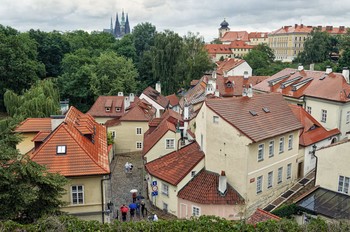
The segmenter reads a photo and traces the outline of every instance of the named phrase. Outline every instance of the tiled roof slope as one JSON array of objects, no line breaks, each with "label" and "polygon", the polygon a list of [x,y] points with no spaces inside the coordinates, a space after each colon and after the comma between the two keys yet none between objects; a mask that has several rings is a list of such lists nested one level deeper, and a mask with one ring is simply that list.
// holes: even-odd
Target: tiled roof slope
[{"label": "tiled roof slope", "polygon": [[179,104],[179,100],[178,98],[175,94],[171,94],[173,95],[169,95],[165,97],[168,99],[171,106],[175,106]]},{"label": "tiled roof slope", "polygon": [[258,38],[256,39],[263,38],[268,38],[268,33],[266,32],[250,32],[248,36],[249,39]]},{"label": "tiled roof slope", "polygon": [[149,123],[153,126],[159,125],[153,130],[148,130],[144,135],[144,140],[143,155],[145,156],[150,149],[165,135],[167,131],[171,131],[175,133],[176,131],[176,125],[179,120],[180,124],[183,121],[180,114],[170,109],[167,109],[163,114],[160,123],[158,119],[153,120]]},{"label": "tiled roof slope", "polygon": [[156,102],[161,106],[166,109],[169,103],[169,100],[165,97],[162,95],[157,91],[151,87],[149,86],[143,91],[143,95],[144,94]]},{"label": "tiled roof slope", "polygon": [[265,211],[262,209],[258,208],[249,218],[247,222],[248,224],[252,224],[254,225],[260,222],[263,222],[269,220],[273,220],[277,221],[281,220],[281,218],[269,212]]},{"label": "tiled roof slope", "polygon": [[228,31],[228,33],[227,31],[221,39],[220,37],[220,41],[237,41],[235,40],[249,41],[249,36],[247,31]]},{"label": "tiled roof slope", "polygon": [[299,139],[299,144],[303,146],[308,146],[310,145],[339,134],[342,133],[336,128],[332,130],[328,131],[322,126],[322,125],[300,106],[290,104],[289,106],[296,117],[301,123],[304,127],[300,134]]},{"label": "tiled roof slope", "polygon": [[[50,172],[58,172],[65,176],[101,175],[110,173],[107,149],[106,131],[105,127],[95,122],[93,118],[88,114],[83,114],[72,106],[67,113],[63,123],[62,123],[48,136],[40,147],[31,154],[32,160],[47,167]],[[66,146],[66,154],[56,154],[57,146],[64,145]]]},{"label": "tiled roof slope", "polygon": [[[124,113],[124,96],[99,96],[93,105],[89,110],[87,113],[94,117],[121,117]],[[109,112],[106,112],[106,107],[110,107],[111,108]],[[115,109],[117,107],[121,107],[120,111],[117,112]]]},{"label": "tiled roof slope", "polygon": [[134,105],[125,115],[120,118],[120,121],[150,121],[154,116],[156,111],[154,107],[149,103],[143,99],[139,99]]},{"label": "tiled roof slope", "polygon": [[235,40],[237,41],[232,41],[230,45],[231,50],[232,49],[239,48],[251,49],[255,46],[251,45],[249,45],[243,41],[239,40]]},{"label": "tiled roof slope", "polygon": [[150,162],[145,165],[147,172],[151,175],[160,179],[174,186],[175,186],[204,158],[204,153],[200,149],[199,145],[195,142],[183,147],[177,151],[172,152],[160,158]]},{"label": "tiled roof slope", "polygon": [[[252,98],[244,97],[217,99],[206,99],[206,105],[234,127],[253,141],[256,142],[279,135],[285,133],[303,128],[301,124],[294,115],[281,94],[271,93],[273,94],[255,94]],[[268,108],[269,112],[266,113],[262,108]],[[251,115],[255,112],[256,116]]]},{"label": "tiled roof slope", "polygon": [[322,32],[326,32],[330,34],[345,34],[346,32],[346,28],[341,26],[342,27],[325,26],[327,27],[317,26],[318,27],[311,26],[307,26],[302,24],[300,25],[296,24],[293,26],[284,26],[271,33],[272,34],[280,34],[299,33],[311,33],[314,28],[318,28],[321,29]]},{"label": "tiled roof slope", "polygon": [[210,54],[232,54],[232,52],[230,46],[231,45],[223,44],[206,44],[205,47],[209,55]]},{"label": "tiled roof slope", "polygon": [[[303,96],[307,96],[319,98],[333,101],[344,102],[348,102],[350,99],[348,97],[350,93],[350,85],[346,81],[342,74],[333,72],[327,75],[322,71],[313,71],[305,70],[299,71],[295,69],[287,68],[256,85],[252,89],[265,92],[276,92],[281,93],[285,96],[295,98],[299,98]],[[269,80],[271,84],[271,82],[275,79],[286,76],[283,80],[277,83],[272,86],[269,86]],[[300,83],[301,87],[296,89],[293,92],[293,85],[297,84]],[[283,84],[290,80],[293,83],[283,88]],[[302,85],[301,81],[308,81],[306,80],[311,80],[303,85]],[[299,76],[301,79],[296,80]],[[295,81],[291,80],[295,78]]]},{"label": "tiled roof slope", "polygon": [[211,75],[206,74],[201,78],[195,86],[187,91],[182,98],[181,98],[179,103],[181,108],[183,108],[185,103],[185,98],[188,103],[194,103],[195,99],[202,98],[204,102],[205,96],[205,91],[208,77],[211,77]]},{"label": "tiled roof slope", "polygon": [[223,74],[224,71],[229,71],[237,67],[247,61],[245,61],[245,60],[233,58],[228,58],[223,61],[220,61],[216,62],[217,66],[217,73],[222,74]]},{"label": "tiled roof slope", "polygon": [[178,192],[178,197],[189,201],[201,204],[209,204],[228,205],[243,204],[244,200],[242,196],[227,183],[227,191],[224,196],[220,195],[218,189],[219,178],[219,174],[214,173],[207,171],[203,169],[186,185]]},{"label": "tiled roof slope", "polygon": [[47,131],[51,131],[51,118],[27,118],[27,119],[20,123],[20,125],[14,130],[17,132],[32,132]]}]

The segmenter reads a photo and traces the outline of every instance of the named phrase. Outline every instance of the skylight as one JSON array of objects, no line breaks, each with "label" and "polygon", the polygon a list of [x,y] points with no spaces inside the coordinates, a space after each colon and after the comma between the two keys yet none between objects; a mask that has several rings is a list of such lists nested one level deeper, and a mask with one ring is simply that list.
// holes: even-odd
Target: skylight
[{"label": "skylight", "polygon": [[265,107],[262,108],[262,109],[265,113],[269,113],[270,112],[269,108]]},{"label": "skylight", "polygon": [[256,112],[253,110],[249,110],[249,113],[253,116],[257,116],[258,115],[257,112]]}]

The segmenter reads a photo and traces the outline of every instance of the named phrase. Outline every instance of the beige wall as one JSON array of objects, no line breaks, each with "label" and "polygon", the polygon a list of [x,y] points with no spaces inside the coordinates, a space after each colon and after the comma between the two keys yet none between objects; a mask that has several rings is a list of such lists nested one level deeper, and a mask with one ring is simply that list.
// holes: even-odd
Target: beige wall
[{"label": "beige wall", "polygon": [[350,148],[350,142],[346,142],[344,143],[322,149],[316,151],[316,155],[318,158],[318,163],[316,181],[316,185],[320,185],[321,187],[329,189],[337,192],[338,188],[339,176],[344,176],[350,178],[350,170],[349,166],[350,154],[349,152]]},{"label": "beige wall", "polygon": [[[147,163],[152,161],[165,155],[176,150],[178,143],[178,141],[181,137],[180,133],[176,133],[172,131],[168,130],[164,136],[158,140],[158,142],[149,150],[145,156]],[[174,149],[166,149],[166,139],[175,139]]]},{"label": "beige wall", "polygon": [[22,139],[16,146],[17,150],[18,149],[21,154],[25,154],[33,148],[34,148],[34,142],[32,141],[31,140],[36,136],[38,132],[27,132],[23,133],[20,133],[21,139]]},{"label": "beige wall", "polygon": [[251,38],[249,42],[247,43],[250,45],[257,46],[255,45],[262,44],[268,44],[268,38],[262,37],[258,38]]},{"label": "beige wall", "polygon": [[231,49],[233,56],[231,57],[237,57],[241,58],[245,55],[248,54],[251,49],[249,48],[231,48]]},{"label": "beige wall", "polygon": [[[137,150],[136,144],[137,142],[141,142],[143,148],[143,142],[144,134],[148,129],[148,122],[126,121],[122,121],[119,125],[110,127],[108,127],[108,132],[115,131],[116,136],[114,140],[114,144],[116,154],[120,153],[129,152],[142,151],[142,148],[138,149]],[[139,136],[136,132],[136,128],[142,128],[141,134]]]}]

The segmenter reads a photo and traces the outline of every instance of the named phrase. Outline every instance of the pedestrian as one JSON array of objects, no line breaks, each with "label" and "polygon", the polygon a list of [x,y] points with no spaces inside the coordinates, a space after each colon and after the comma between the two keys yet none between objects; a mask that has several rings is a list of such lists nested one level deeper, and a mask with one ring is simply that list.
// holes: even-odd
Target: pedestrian
[{"label": "pedestrian", "polygon": [[136,210],[136,214],[139,218],[140,216],[140,204],[139,200],[136,204],[137,206]]},{"label": "pedestrian", "polygon": [[158,218],[156,214],[154,214],[153,219],[153,221],[158,221]]},{"label": "pedestrian", "polygon": [[134,192],[132,194],[132,198],[134,204],[136,201],[137,196],[136,192]]},{"label": "pedestrian", "polygon": [[145,198],[141,195],[141,190],[140,190],[137,197],[137,200],[140,201]]},{"label": "pedestrian", "polygon": [[125,173],[128,173],[130,168],[130,166],[129,162],[126,162],[125,167]]},{"label": "pedestrian", "polygon": [[131,203],[130,205],[129,203],[130,213],[130,219],[134,218],[135,212],[135,211],[137,207],[136,203]]},{"label": "pedestrian", "polygon": [[120,210],[122,214],[122,221],[124,221],[125,223],[126,219],[128,210],[129,211],[127,206],[124,204],[123,204],[120,209]]},{"label": "pedestrian", "polygon": [[144,215],[145,209],[145,203],[142,199],[140,206],[141,206],[141,212],[143,218],[145,214]]}]

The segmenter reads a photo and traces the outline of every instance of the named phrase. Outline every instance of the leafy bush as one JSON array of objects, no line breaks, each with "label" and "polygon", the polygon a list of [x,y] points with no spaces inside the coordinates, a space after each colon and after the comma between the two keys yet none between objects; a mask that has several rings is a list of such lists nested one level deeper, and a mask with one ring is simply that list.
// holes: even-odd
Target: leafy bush
[{"label": "leafy bush", "polygon": [[292,204],[288,205],[283,205],[272,212],[273,214],[278,216],[282,218],[291,218],[292,215],[297,213],[298,212],[298,208],[295,204]]}]

